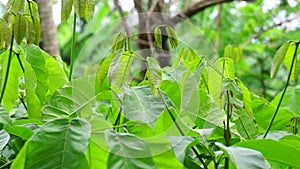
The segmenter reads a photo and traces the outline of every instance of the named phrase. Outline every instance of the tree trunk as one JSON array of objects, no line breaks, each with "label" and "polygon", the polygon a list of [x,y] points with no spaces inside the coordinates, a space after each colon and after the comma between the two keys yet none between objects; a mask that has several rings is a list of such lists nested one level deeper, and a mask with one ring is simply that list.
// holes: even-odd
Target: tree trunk
[{"label": "tree trunk", "polygon": [[49,53],[51,55],[60,55],[58,42],[57,33],[57,29],[53,19],[53,14],[52,7],[53,3],[52,0],[35,0],[37,3],[39,8],[39,12],[41,25],[41,41],[40,45],[42,49]]}]

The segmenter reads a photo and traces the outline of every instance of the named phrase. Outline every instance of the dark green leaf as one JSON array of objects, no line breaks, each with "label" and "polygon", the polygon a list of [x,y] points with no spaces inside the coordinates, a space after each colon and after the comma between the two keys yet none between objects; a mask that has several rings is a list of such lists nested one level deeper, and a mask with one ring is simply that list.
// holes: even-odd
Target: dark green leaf
[{"label": "dark green leaf", "polygon": [[0,23],[2,23],[2,31],[3,31],[2,33],[4,38],[5,44],[5,46],[6,48],[10,46],[12,38],[11,39],[12,35],[12,30],[10,25],[4,20]]}]

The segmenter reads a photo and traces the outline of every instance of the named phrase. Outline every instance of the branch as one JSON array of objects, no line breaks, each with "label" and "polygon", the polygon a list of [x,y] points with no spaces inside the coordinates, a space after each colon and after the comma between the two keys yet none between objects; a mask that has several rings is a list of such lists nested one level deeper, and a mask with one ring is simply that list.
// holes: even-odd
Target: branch
[{"label": "branch", "polygon": [[[205,9],[214,5],[223,3],[228,2],[232,2],[235,0],[203,0],[195,3],[191,6],[187,8],[183,11],[177,14],[175,17],[171,18],[171,23],[175,25],[180,22],[186,19],[191,17],[201,11]],[[252,2],[256,0],[243,0],[247,2]]]},{"label": "branch", "polygon": [[124,15],[124,11],[123,10],[119,4],[119,1],[118,0],[114,0],[115,7],[116,7],[119,12],[121,16],[122,23],[124,24],[125,30],[125,31],[129,37],[131,34],[131,32],[128,25]]},{"label": "branch", "polygon": [[264,29],[261,29],[260,31],[253,35],[249,37],[245,43],[243,43],[242,48],[244,49],[251,41],[251,40],[259,38],[261,35],[274,28],[282,25],[282,24],[290,22],[298,18],[300,14],[300,12],[298,12],[295,16],[295,17],[284,20],[276,24],[271,25]]}]

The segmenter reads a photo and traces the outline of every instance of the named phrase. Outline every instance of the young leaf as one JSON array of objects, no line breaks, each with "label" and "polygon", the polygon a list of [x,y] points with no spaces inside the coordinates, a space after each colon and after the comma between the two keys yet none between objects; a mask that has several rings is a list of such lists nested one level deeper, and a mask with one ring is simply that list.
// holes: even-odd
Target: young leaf
[{"label": "young leaf", "polygon": [[14,25],[13,31],[14,29],[14,38],[19,45],[22,41],[24,37],[27,30],[27,24],[26,20],[24,16],[20,14],[19,14],[15,17],[13,27]]},{"label": "young leaf", "polygon": [[150,85],[154,94],[157,94],[157,89],[159,88],[162,78],[162,73],[161,68],[159,64],[154,58],[148,57],[147,58],[147,62],[149,74],[149,77],[148,78],[150,82]]},{"label": "young leaf", "polygon": [[3,33],[2,31],[2,33],[4,38],[5,44],[5,46],[6,48],[10,46],[11,42],[12,32],[11,28],[5,20],[2,20],[2,25],[1,25]]},{"label": "young leaf", "polygon": [[[294,55],[296,49],[296,45],[299,45],[294,42],[292,42],[290,43],[285,55],[284,60],[284,64],[288,71],[289,73],[290,71]],[[297,59],[297,55],[295,60],[294,58],[294,61],[292,69],[291,79],[292,81],[296,81],[296,79],[298,75],[299,64]]]},{"label": "young leaf", "polygon": [[53,168],[63,168],[84,169],[88,169],[88,164],[85,157],[85,153],[88,146],[88,142],[90,135],[91,129],[90,125],[86,120],[82,119],[75,119],[71,120],[65,119],[56,119],[49,122],[42,126],[29,141],[28,140],[14,161],[11,167],[13,169],[30,169]]},{"label": "young leaf", "polygon": [[235,146],[227,147],[222,144],[217,142],[216,144],[230,159],[236,168],[239,169],[253,168],[260,169],[266,169],[270,168],[270,164],[266,161],[261,153],[255,150],[254,150],[247,148],[239,147]]},{"label": "young leaf", "polygon": [[37,3],[33,1],[30,1],[31,16],[31,20],[34,28],[33,30],[35,34],[35,44],[39,44],[40,40],[41,31],[40,24],[40,20],[39,16],[38,7]]},{"label": "young leaf", "polygon": [[25,0],[14,0],[11,6],[10,10],[14,13],[24,13],[25,9]]},{"label": "young leaf", "polygon": [[35,42],[36,36],[35,29],[33,23],[32,23],[30,18],[28,17],[26,17],[27,24],[27,28],[26,32],[27,36],[27,44],[29,45]]},{"label": "young leaf", "polygon": [[116,85],[119,87],[123,86],[125,82],[127,82],[129,79],[131,66],[133,62],[134,59],[132,55],[129,51],[127,51],[123,53],[120,61],[120,65],[116,74],[116,78],[115,76],[116,81]]},{"label": "young leaf", "polygon": [[154,30],[154,35],[155,41],[158,47],[161,48],[162,48],[162,35],[160,27],[156,27]]},{"label": "young leaf", "polygon": [[112,45],[112,52],[113,52],[123,49],[125,46],[126,40],[126,36],[127,36],[126,32],[120,32],[116,34],[113,40]]},{"label": "young leaf", "polygon": [[273,78],[275,77],[282,62],[286,55],[286,53],[289,47],[290,43],[289,41],[287,42],[285,42],[284,45],[282,45],[276,53],[273,59],[270,75],[272,79]]},{"label": "young leaf", "polygon": [[165,26],[167,27],[164,27],[167,33],[168,37],[170,43],[172,48],[176,48],[178,44],[178,41],[177,36],[174,29],[169,26]]},{"label": "young leaf", "polygon": [[107,164],[107,168],[131,168],[139,168],[156,169],[156,166],[152,158],[152,156],[147,143],[141,139],[129,133],[118,133],[111,129],[109,129],[105,131],[105,137],[110,149],[110,153],[108,157]]},{"label": "young leaf", "polygon": [[79,18],[83,18],[85,16],[85,12],[87,3],[87,0],[74,0],[74,9],[76,14]]},{"label": "young leaf", "polygon": [[73,0],[62,0],[62,4],[61,15],[61,21],[66,21],[68,18],[72,10]]},{"label": "young leaf", "polygon": [[107,75],[109,69],[110,63],[113,58],[116,55],[114,54],[115,53],[111,54],[106,58],[104,60],[100,65],[99,68],[97,75],[98,80],[99,84],[99,85],[103,85],[102,84],[104,80]]}]

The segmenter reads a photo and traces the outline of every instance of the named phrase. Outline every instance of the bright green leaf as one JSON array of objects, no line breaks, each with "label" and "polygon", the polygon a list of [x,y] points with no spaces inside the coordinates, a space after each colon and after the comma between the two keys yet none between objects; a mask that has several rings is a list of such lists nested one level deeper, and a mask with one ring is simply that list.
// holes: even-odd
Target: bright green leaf
[{"label": "bright green leaf", "polygon": [[158,47],[161,48],[162,48],[162,35],[160,27],[156,27],[154,30],[154,35],[155,41]]},{"label": "bright green leaf", "polygon": [[73,2],[73,0],[62,0],[62,4],[61,8],[62,6],[61,13],[61,21],[66,21],[68,18],[72,10]]},{"label": "bright green leaf", "polygon": [[[290,42],[292,43],[289,43],[288,50],[287,48],[286,54],[284,58],[284,64],[288,71],[289,72],[291,71],[291,67],[294,55],[296,53],[295,49],[296,51],[296,45],[299,45],[294,42]],[[296,57],[294,60],[294,61],[292,69],[291,79],[292,81],[296,81],[296,80],[298,73],[299,66],[298,63],[299,65],[297,58],[297,54]]]},{"label": "bright green leaf", "polygon": [[272,65],[271,72],[270,71],[271,78],[274,78],[276,75],[282,62],[286,55],[286,53],[289,47],[290,43],[291,42],[285,42],[284,45],[281,46],[276,53],[273,59]]}]

